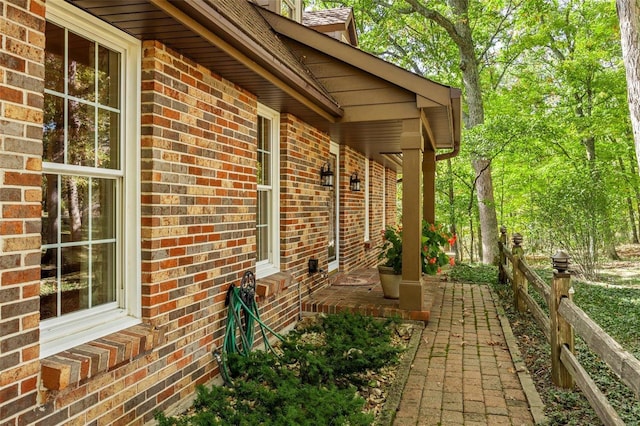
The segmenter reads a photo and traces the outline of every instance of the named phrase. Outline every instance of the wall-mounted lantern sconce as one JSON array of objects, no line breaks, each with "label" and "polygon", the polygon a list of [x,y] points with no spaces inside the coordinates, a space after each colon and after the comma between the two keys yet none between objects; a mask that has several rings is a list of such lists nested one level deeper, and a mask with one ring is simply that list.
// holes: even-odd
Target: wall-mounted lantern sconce
[{"label": "wall-mounted lantern sconce", "polygon": [[359,192],[361,190],[360,188],[360,184],[361,182],[356,171],[351,175],[350,180],[350,187],[351,191]]},{"label": "wall-mounted lantern sconce", "polygon": [[308,262],[308,270],[309,274],[317,273],[318,271],[318,259],[314,258],[310,258]]},{"label": "wall-mounted lantern sconce", "polygon": [[322,166],[321,171],[321,182],[322,186],[329,187],[333,187],[334,185],[333,183],[334,175],[333,171],[330,168],[330,164],[327,162]]}]

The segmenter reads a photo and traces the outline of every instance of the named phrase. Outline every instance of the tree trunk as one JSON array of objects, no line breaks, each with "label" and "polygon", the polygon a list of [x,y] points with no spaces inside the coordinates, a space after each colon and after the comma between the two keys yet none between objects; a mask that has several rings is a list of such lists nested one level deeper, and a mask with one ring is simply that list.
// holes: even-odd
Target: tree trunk
[{"label": "tree trunk", "polygon": [[477,159],[472,162],[476,177],[476,188],[478,203],[480,227],[482,238],[482,251],[481,249],[482,262],[486,264],[493,263],[496,259],[498,255],[497,248],[498,227],[491,174],[491,164],[490,160],[484,159]]},{"label": "tree trunk", "polygon": [[81,217],[79,198],[77,183],[74,178],[66,177],[68,210],[70,222],[71,234],[71,241],[81,241],[81,236],[82,221]]},{"label": "tree trunk", "polygon": [[[627,204],[631,230],[632,234],[632,243],[637,244],[640,242],[638,236],[638,229],[636,225],[635,218],[635,213],[634,209],[633,200],[629,194],[626,198]],[[629,186],[630,190],[634,190],[637,199],[639,195],[638,190],[630,181],[630,177],[625,167],[624,160],[622,156],[618,156],[618,163],[623,176],[625,180]],[[631,168],[631,173],[635,175],[634,162],[632,161],[630,162]],[[633,177],[631,175],[631,180]]]},{"label": "tree trunk", "polygon": [[[475,174],[476,193],[478,202],[481,240],[482,247],[481,252],[482,263],[492,264],[498,255],[498,229],[491,171],[490,160],[485,158],[472,158],[472,164]],[[484,108],[477,61],[472,34],[468,19],[459,19],[454,24],[460,36],[460,40],[458,44],[461,58],[460,67],[462,71],[464,88],[466,95],[467,111],[466,128],[471,129],[484,123]],[[468,2],[464,0],[449,0],[457,15],[461,17],[467,17],[468,7]]]},{"label": "tree trunk", "polygon": [[638,237],[638,232],[635,221],[635,216],[633,203],[631,197],[626,197],[627,201],[629,218],[632,234],[632,241],[635,245],[636,244],[640,243],[640,241]]},{"label": "tree trunk", "polygon": [[[469,0],[446,0],[452,11],[452,17],[446,16],[416,0],[406,0],[412,7],[413,11],[432,21],[443,28],[449,35],[460,51],[460,67],[462,74],[467,112],[465,127],[469,129],[484,123],[484,111],[482,93],[479,75],[479,64],[476,56],[471,24],[469,20]],[[480,225],[482,237],[483,254],[482,259],[483,263],[491,263],[498,257],[498,236],[497,221],[490,167],[483,167],[491,162],[485,158],[473,158],[472,162],[476,173],[476,185],[481,189],[477,191],[477,195],[480,208]],[[476,164],[480,165],[482,173],[478,174]]]},{"label": "tree trunk", "polygon": [[640,169],[640,27],[640,0],[616,0],[616,4],[620,26],[621,40],[623,56],[626,72],[628,99],[631,120],[635,144],[636,158]]},{"label": "tree trunk", "polygon": [[[637,226],[640,231],[640,190],[637,186],[633,185],[632,186],[632,187],[635,193],[635,199],[637,204],[638,218],[638,222]],[[637,173],[636,165],[635,160],[634,162],[632,158],[629,158],[630,164],[631,174],[634,175]]]}]

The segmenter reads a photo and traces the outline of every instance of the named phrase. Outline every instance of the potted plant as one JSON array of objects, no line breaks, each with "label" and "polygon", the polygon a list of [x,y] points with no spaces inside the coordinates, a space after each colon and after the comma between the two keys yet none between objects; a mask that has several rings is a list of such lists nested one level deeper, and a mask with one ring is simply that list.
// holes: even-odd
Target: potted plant
[{"label": "potted plant", "polygon": [[402,278],[402,234],[401,227],[388,226],[383,234],[383,243],[381,252],[379,253],[378,260],[383,260],[383,263],[378,266],[380,280],[385,298],[395,299],[399,299],[399,285]]}]

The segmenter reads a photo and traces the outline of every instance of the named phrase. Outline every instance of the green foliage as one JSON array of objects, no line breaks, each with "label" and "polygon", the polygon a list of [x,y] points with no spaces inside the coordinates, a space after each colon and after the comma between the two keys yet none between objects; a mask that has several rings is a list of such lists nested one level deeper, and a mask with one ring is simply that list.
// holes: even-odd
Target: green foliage
[{"label": "green foliage", "polygon": [[448,272],[448,277],[455,281],[474,283],[480,283],[484,284],[488,283],[497,284],[497,267],[493,265],[477,264],[472,264],[458,263],[453,269]]},{"label": "green foliage", "polygon": [[429,275],[434,275],[440,271],[441,267],[449,263],[453,266],[454,258],[449,257],[445,252],[444,249],[447,244],[453,246],[456,240],[456,237],[447,232],[441,224],[431,224],[423,220],[422,225],[421,250],[422,272]]},{"label": "green foliage", "polygon": [[[442,224],[430,224],[423,220],[422,224],[421,247],[421,258],[422,272],[429,275],[434,275],[440,271],[441,267],[449,263],[453,264],[454,259],[449,257],[444,250],[447,244],[451,246],[455,243],[456,237],[447,232]],[[395,274],[400,274],[402,271],[402,229],[398,226],[388,226],[383,235],[383,243],[381,251],[378,256],[378,260],[383,260],[382,266],[392,267]]]},{"label": "green foliage", "polygon": [[640,328],[636,325],[640,324],[640,288],[626,288],[606,287],[578,282],[574,282],[575,293],[574,300],[591,318],[624,347],[634,353],[636,357],[640,358]]},{"label": "green foliage", "polygon": [[[510,285],[501,285],[494,279],[489,281],[495,293],[499,295],[513,329],[520,342],[520,349],[546,406],[545,411],[551,425],[578,425],[599,423],[598,418],[586,399],[579,390],[562,390],[550,385],[550,346],[538,326],[529,314],[520,314],[513,309],[513,296]],[[640,288],[611,287],[574,280],[573,285],[575,291],[574,300],[589,316],[626,349],[636,356],[640,356],[640,333],[637,329],[636,325],[640,319]],[[585,342],[577,336],[576,341],[575,352],[580,362],[626,424],[636,424],[640,416],[640,408],[632,391],[628,389],[603,361],[590,351]],[[482,268],[466,265],[457,265],[449,275],[466,281],[483,282]],[[547,282],[551,281],[551,270],[548,268],[535,271]],[[529,292],[548,315],[548,308],[541,297],[534,291]]]},{"label": "green foliage", "polygon": [[363,380],[365,371],[376,370],[397,362],[400,350],[390,343],[396,320],[381,321],[359,314],[341,313],[323,317],[304,328],[294,330],[287,335],[277,355],[271,352],[252,352],[247,357],[231,354],[229,358],[229,367],[234,377],[233,387],[198,387],[193,409],[194,414],[189,416],[169,417],[159,412],[155,417],[161,426],[212,425],[295,425],[370,425],[373,421],[373,415],[362,412],[364,400],[356,395],[354,385]]},{"label": "green foliage", "polygon": [[393,268],[394,274],[400,274],[402,271],[402,231],[400,226],[388,226],[383,235],[383,243],[381,251],[378,256],[378,260],[382,260],[384,261],[382,265]]}]

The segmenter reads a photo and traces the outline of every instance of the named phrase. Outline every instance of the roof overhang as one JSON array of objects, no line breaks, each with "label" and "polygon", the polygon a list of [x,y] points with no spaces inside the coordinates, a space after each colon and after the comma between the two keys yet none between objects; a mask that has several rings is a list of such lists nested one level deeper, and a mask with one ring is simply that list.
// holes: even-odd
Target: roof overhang
[{"label": "roof overhang", "polygon": [[65,0],[141,40],[158,40],[258,97],[258,101],[280,112],[290,112],[322,130],[328,130],[328,125],[341,117],[344,113],[339,106],[310,75],[292,69],[275,54],[256,42],[254,38],[243,32],[229,19],[214,7],[215,3],[205,0],[196,0],[173,2],[166,0]]},{"label": "roof overhang", "polygon": [[[310,69],[315,72],[317,78],[340,103],[345,114],[331,126],[331,135],[334,140],[349,145],[390,167],[398,169],[399,138],[403,120],[419,118],[423,124],[426,149],[440,149],[457,150],[461,136],[461,93],[459,89],[446,86],[422,77],[356,48],[267,11],[260,11],[271,26],[298,54]],[[348,67],[360,73],[364,78],[371,78],[412,96],[412,103],[372,103],[353,106],[342,100],[341,95],[347,89],[331,84],[337,77],[328,72],[329,65],[309,56],[317,56],[321,55],[346,65],[338,72],[346,72]],[[372,90],[363,90],[361,98],[366,98]]]}]

